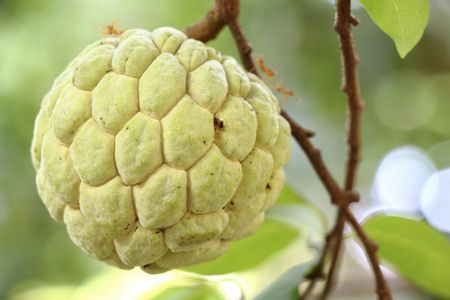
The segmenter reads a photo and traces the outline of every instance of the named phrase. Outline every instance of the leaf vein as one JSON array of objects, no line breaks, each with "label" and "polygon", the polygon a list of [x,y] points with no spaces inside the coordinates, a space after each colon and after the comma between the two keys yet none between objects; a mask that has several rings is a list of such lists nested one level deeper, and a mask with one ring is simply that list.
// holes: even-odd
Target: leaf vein
[{"label": "leaf vein", "polygon": [[401,41],[402,47],[405,47],[405,39],[406,41],[405,34],[405,27],[402,20],[399,9],[398,5],[397,0],[392,0],[399,22],[401,33]]}]

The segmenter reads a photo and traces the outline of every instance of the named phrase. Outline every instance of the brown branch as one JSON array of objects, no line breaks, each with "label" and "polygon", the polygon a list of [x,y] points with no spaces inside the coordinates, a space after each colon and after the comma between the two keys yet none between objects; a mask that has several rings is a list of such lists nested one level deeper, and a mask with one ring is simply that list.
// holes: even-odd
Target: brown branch
[{"label": "brown branch", "polygon": [[[217,37],[217,36],[225,26],[226,24],[223,17],[223,5],[222,1],[216,1],[216,5],[209,11],[203,19],[196,23],[192,25],[187,27],[185,31],[188,36],[195,39],[205,42],[209,41]],[[239,2],[237,1],[237,5],[239,6]]]},{"label": "brown branch", "polygon": [[[360,93],[357,71],[357,66],[359,62],[355,49],[352,33],[352,26],[358,25],[358,20],[351,15],[351,0],[336,0],[336,13],[334,28],[338,35],[340,44],[343,70],[343,80],[342,89],[347,95],[347,110],[348,114],[347,139],[348,148],[344,188],[347,192],[353,190],[355,184],[358,164],[360,159],[360,150],[361,140],[360,123],[361,115],[364,105]],[[324,300],[329,294],[333,284],[341,249],[345,219],[344,208],[340,208],[337,219],[336,226],[336,247],[334,250],[330,268],[327,277],[326,284],[323,290],[322,297]],[[380,267],[376,254],[376,247],[371,246],[373,243],[366,237],[360,235],[365,233],[362,231],[358,235],[362,240],[375,276],[378,296],[381,299],[390,299],[391,297],[389,289],[382,273]],[[360,229],[353,226],[356,232]]]},{"label": "brown branch", "polygon": [[377,245],[368,237],[356,219],[353,214],[349,213],[350,211],[348,207],[344,207],[344,213],[346,216],[347,221],[348,221],[355,231],[365,250],[368,259],[373,271],[375,277],[376,285],[376,291],[378,295],[378,299],[383,300],[388,300],[392,299],[390,289],[385,279],[380,266],[376,253],[378,249]]},{"label": "brown branch", "polygon": [[[320,151],[313,145],[307,137],[302,127],[293,120],[290,116],[283,112],[282,115],[291,124],[292,134],[304,151],[322,182],[330,195],[331,199],[334,204],[338,205],[343,216],[350,224],[355,231],[357,235],[364,247],[370,263],[374,272],[377,285],[377,291],[379,298],[383,300],[387,299],[391,299],[389,289],[380,268],[376,253],[377,249],[373,242],[369,239],[356,219],[348,207],[349,203],[353,202],[359,198],[358,194],[354,192],[342,190],[331,176],[322,159]],[[338,220],[335,227],[331,232],[330,238],[326,240],[318,266],[323,268],[327,252],[331,249],[334,251],[340,251],[333,248],[330,244],[334,241],[334,237],[339,233],[341,221]],[[317,280],[316,278],[310,278],[310,285],[314,285]],[[323,274],[323,270],[315,272],[317,274]],[[340,246],[341,242],[336,243]]]},{"label": "brown branch", "polygon": [[354,202],[358,197],[357,193],[350,192],[348,193],[341,190],[341,189],[328,170],[322,158],[321,152],[314,146],[308,137],[306,130],[301,126],[290,116],[284,111],[280,113],[288,122],[290,124],[293,136],[299,144],[305,153],[316,173],[319,177],[325,188],[329,194],[333,203],[340,206],[344,206],[348,202]]},{"label": "brown branch", "polygon": [[240,56],[246,70],[255,74],[258,75],[258,73],[252,58],[251,56],[252,48],[250,44],[243,34],[237,21],[237,19],[233,19],[228,22],[228,25],[236,43],[239,50]]},{"label": "brown branch", "polygon": [[324,270],[326,259],[326,257],[330,251],[331,248],[334,247],[334,241],[336,236],[336,232],[337,226],[332,230],[326,235],[324,247],[323,248],[318,262],[316,265],[305,277],[308,281],[308,285],[304,291],[300,296],[300,300],[308,299],[314,289],[315,285],[319,280],[323,280],[325,277]]},{"label": "brown branch", "polygon": [[[358,60],[354,46],[351,27],[359,24],[358,20],[351,15],[351,0],[336,0],[336,11],[334,28],[339,37],[343,70],[342,89],[347,95],[347,110],[348,114],[347,135],[348,152],[347,153],[346,172],[344,185],[344,189],[348,191],[353,190],[355,184],[358,164],[360,159],[360,147],[361,143],[360,122],[360,117],[364,106],[361,98],[357,72],[357,68]],[[326,284],[323,290],[322,298],[326,298],[330,292],[333,284],[338,262],[340,255],[345,221],[345,217],[340,208],[337,219],[335,234],[336,244],[327,277]]]},{"label": "brown branch", "polygon": [[238,19],[240,4],[240,0],[216,0],[215,6],[210,10],[202,20],[188,27],[185,32],[189,37],[206,42],[215,38],[226,25],[229,27],[240,53],[241,59],[245,68],[250,72],[257,74],[257,70],[251,56],[252,49],[251,45],[244,35],[238,23]]},{"label": "brown branch", "polygon": [[356,19],[351,14],[351,0],[337,0],[336,5],[336,9],[335,30],[339,37],[342,57],[343,73],[343,80],[342,89],[347,95],[348,117],[349,121],[347,135],[347,142],[349,147],[345,181],[345,190],[352,190],[354,186],[357,168],[360,158],[361,133],[360,132],[360,117],[364,105],[360,93],[357,71],[357,64],[359,63],[354,46],[352,31],[352,25],[357,23]]},{"label": "brown branch", "polygon": [[[352,191],[357,167],[359,160],[360,136],[360,112],[362,108],[362,102],[360,98],[356,70],[357,59],[355,54],[351,32],[351,25],[357,25],[357,20],[350,15],[350,0],[337,0],[336,30],[340,38],[343,60],[343,66],[345,79],[343,89],[348,95],[348,103],[350,115],[348,137],[349,151],[345,189],[341,189],[324,164],[320,151],[308,139],[313,135],[294,121],[285,111],[281,113],[291,126],[292,134],[305,153],[318,176],[329,193],[332,203],[338,206],[340,210],[336,224],[332,231],[327,236],[326,241],[319,263],[309,275],[309,279],[312,283],[306,291],[311,292],[315,282],[324,276],[323,269],[328,251],[334,253],[333,258],[337,260],[342,238],[342,230],[345,219],[352,226],[363,245],[373,269],[377,283],[377,291],[380,299],[390,299],[390,293],[380,268],[376,254],[376,246],[367,236],[349,208],[349,204],[359,199],[359,195]],[[188,36],[201,40],[205,42],[215,38],[225,25],[229,27],[239,51],[244,66],[250,72],[257,73],[251,54],[252,49],[250,44],[242,32],[238,22],[239,8],[239,0],[216,0],[215,7],[199,22],[187,28],[186,32]]]},{"label": "brown branch", "polygon": [[335,276],[336,270],[337,272],[340,257],[342,248],[343,234],[345,223],[345,216],[342,209],[339,210],[336,223],[334,228],[332,232],[335,242],[333,246],[331,262],[322,293],[321,298],[326,299],[331,291],[334,284]]}]

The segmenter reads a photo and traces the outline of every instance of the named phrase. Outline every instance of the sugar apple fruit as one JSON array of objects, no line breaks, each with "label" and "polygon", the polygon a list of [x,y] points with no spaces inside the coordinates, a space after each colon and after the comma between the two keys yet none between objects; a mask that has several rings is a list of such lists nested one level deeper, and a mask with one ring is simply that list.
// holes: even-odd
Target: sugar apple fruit
[{"label": "sugar apple fruit", "polygon": [[142,29],[127,30],[120,35],[103,38],[83,50],[56,79],[43,100],[35,125],[32,146],[32,160],[37,173],[36,180],[39,195],[54,220],[63,221],[73,242],[91,256],[121,268],[130,269],[138,265],[150,274],[213,259],[225,252],[228,242],[253,234],[263,222],[266,210],[273,205],[283,185],[284,177],[282,166],[287,163],[291,150],[289,124],[281,117],[277,100],[266,85],[254,75],[244,71],[236,61],[173,28],[163,27],[150,32]]}]

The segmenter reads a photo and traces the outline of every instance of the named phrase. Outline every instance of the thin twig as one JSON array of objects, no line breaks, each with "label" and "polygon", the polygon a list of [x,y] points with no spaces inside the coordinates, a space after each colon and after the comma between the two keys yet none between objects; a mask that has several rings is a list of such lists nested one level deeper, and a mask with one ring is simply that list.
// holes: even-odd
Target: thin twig
[{"label": "thin twig", "polygon": [[205,42],[214,39],[227,24],[236,42],[244,67],[250,72],[257,74],[257,70],[251,56],[252,48],[249,42],[245,37],[240,28],[237,18],[239,14],[240,2],[239,0],[216,0],[216,4],[206,15],[202,20],[188,27],[185,32],[190,37]]},{"label": "thin twig", "polygon": [[209,11],[203,19],[196,23],[192,25],[187,27],[185,31],[188,36],[197,40],[205,42],[209,41],[217,37],[217,36],[225,26],[226,24],[222,15],[223,6],[221,2],[217,1],[215,6]]},{"label": "thin twig", "polygon": [[347,220],[355,231],[359,239],[363,245],[365,249],[366,254],[373,271],[375,277],[376,285],[376,291],[378,295],[378,299],[383,300],[388,300],[392,299],[390,289],[385,279],[380,266],[376,253],[378,249],[377,245],[368,237],[352,213],[347,213],[351,211],[346,206],[343,211],[345,215]]},{"label": "thin twig", "polygon": [[322,292],[321,299],[326,299],[331,291],[334,284],[334,280],[336,272],[338,268],[339,261],[342,248],[343,234],[345,223],[345,217],[341,208],[339,210],[336,223],[334,228],[332,232],[333,233],[334,243],[332,252],[332,256],[328,273],[326,278],[325,285]]},{"label": "thin twig", "polygon": [[[342,89],[347,95],[347,109],[348,115],[347,138],[348,148],[344,188],[347,192],[353,190],[355,184],[358,164],[360,159],[361,136],[360,129],[360,124],[361,114],[364,104],[360,94],[360,90],[357,72],[357,66],[359,62],[355,49],[352,33],[352,26],[358,25],[358,20],[351,15],[351,0],[336,0],[336,13],[334,28],[338,35],[341,49],[341,54],[343,70],[343,78]],[[343,208],[340,208],[337,219],[336,226],[336,242],[325,286],[323,290],[322,297],[324,300],[329,294],[333,284],[341,249],[343,235],[345,214],[343,212]],[[367,247],[365,244],[368,257],[374,273],[377,287],[377,292],[380,299],[390,299],[390,292],[386,282],[381,271],[379,263],[375,254],[376,247]]]},{"label": "thin twig", "polygon": [[[332,202],[340,208],[340,215],[348,221],[355,231],[364,247],[375,274],[379,299],[390,299],[390,293],[380,269],[376,253],[376,246],[367,236],[349,208],[349,204],[359,199],[359,195],[352,191],[354,180],[359,159],[360,135],[359,130],[359,112],[354,114],[350,111],[350,124],[348,142],[350,146],[347,176],[350,188],[346,189],[341,189],[328,170],[324,163],[320,151],[310,142],[311,132],[303,128],[284,111],[282,111],[283,117],[291,124],[292,134],[305,153],[318,176],[328,192]],[[239,8],[239,0],[216,0],[216,6],[209,11],[205,18],[187,29],[187,35],[205,42],[215,38],[226,24],[230,29],[240,53],[243,63],[247,70],[256,74],[257,72],[251,56],[251,46],[241,30],[238,22]],[[356,20],[350,15],[349,0],[342,1],[338,0],[336,29],[340,36],[346,82],[349,79],[357,85],[356,71],[347,73],[347,68],[356,65],[357,61],[354,50],[350,24],[355,24]],[[310,273],[310,280],[316,281],[323,276],[323,266],[329,249],[336,250],[333,244],[341,226],[338,218],[335,228],[327,235],[326,241],[319,265],[315,267],[316,274]],[[359,89],[353,90],[348,85],[344,85],[344,89],[352,99],[360,99]],[[349,101],[350,110],[356,109],[360,110],[359,102]],[[347,55],[352,56],[349,64]],[[342,14],[347,15],[342,18]]]},{"label": "thin twig", "polygon": [[[359,63],[354,46],[352,31],[352,25],[356,26],[359,22],[351,15],[351,0],[336,0],[336,10],[334,30],[338,33],[341,50],[341,56],[343,69],[342,84],[342,90],[347,94],[347,111],[348,115],[347,134],[347,143],[348,147],[344,188],[345,190],[349,191],[353,190],[355,184],[358,164],[360,159],[361,138],[360,127],[361,112],[362,112],[364,105],[360,92],[357,71],[357,64]],[[322,298],[325,299],[329,294],[334,283],[335,274],[338,270],[337,265],[340,258],[341,248],[343,237],[345,218],[341,208],[337,217],[335,235],[336,242],[327,277],[325,286],[322,293]]]},{"label": "thin twig", "polygon": [[356,26],[359,22],[351,13],[351,0],[336,0],[336,15],[334,28],[339,37],[342,58],[343,76],[342,90],[347,94],[347,109],[349,122],[347,128],[347,140],[348,148],[347,163],[344,189],[348,191],[353,190],[356,179],[357,169],[360,158],[361,138],[360,126],[361,113],[364,107],[364,103],[361,97],[357,71],[357,66],[359,62],[355,49],[352,32],[352,26]]},{"label": "thin twig", "polygon": [[360,119],[364,104],[360,94],[360,90],[357,71],[357,67],[359,60],[356,54],[352,33],[352,25],[358,24],[358,20],[351,15],[351,0],[337,0],[336,5],[336,15],[334,28],[339,37],[341,51],[343,70],[343,78],[342,89],[347,95],[347,109],[349,122],[347,128],[347,134],[348,152],[346,173],[345,180],[345,190],[352,190],[354,186],[357,169],[360,158],[361,137],[360,128]]},{"label": "thin twig", "polygon": [[319,280],[322,280],[326,277],[323,271],[325,266],[326,258],[331,249],[334,245],[334,241],[336,236],[335,230],[331,230],[326,236],[324,245],[318,262],[315,266],[305,277],[308,281],[308,285],[300,296],[300,300],[308,299],[314,289],[315,285]]},{"label": "thin twig", "polygon": [[[348,204],[358,198],[358,194],[353,192],[345,191],[341,190],[333,178],[332,178],[323,161],[319,150],[311,143],[304,132],[302,127],[295,122],[292,118],[285,113],[282,113],[283,117],[289,122],[292,128],[292,134],[300,145],[309,159],[313,167],[330,195],[334,204],[338,205],[346,219],[355,231],[357,235],[364,247],[370,263],[374,272],[377,285],[377,292],[381,300],[390,299],[390,292],[380,268],[376,254],[377,248],[375,245],[367,236],[349,208]],[[330,238],[326,243],[324,250],[328,251],[331,247],[327,244],[334,240]],[[321,257],[325,258],[327,256],[323,254]],[[319,264],[324,264],[321,260]]]},{"label": "thin twig", "polygon": [[306,130],[284,111],[280,113],[288,122],[291,125],[292,135],[300,145],[313,167],[330,196],[333,203],[342,206],[348,201],[353,202],[359,196],[352,192],[347,193],[341,190],[341,189],[328,170],[322,158],[321,152],[312,143],[306,134]]},{"label": "thin twig", "polygon": [[236,19],[233,19],[228,22],[228,25],[236,43],[239,50],[240,56],[246,70],[253,73],[258,75],[258,73],[252,58],[251,56],[252,48],[250,44],[244,35]]}]

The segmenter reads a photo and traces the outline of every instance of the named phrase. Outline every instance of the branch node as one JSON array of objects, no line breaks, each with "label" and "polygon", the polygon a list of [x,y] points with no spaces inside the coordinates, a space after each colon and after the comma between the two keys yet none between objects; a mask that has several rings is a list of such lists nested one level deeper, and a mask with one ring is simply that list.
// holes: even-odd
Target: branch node
[{"label": "branch node", "polygon": [[351,15],[350,18],[351,24],[354,26],[358,26],[360,22],[359,21],[355,16]]},{"label": "branch node", "polygon": [[360,198],[360,196],[359,192],[355,191],[350,191],[346,193],[347,195],[347,199],[349,204],[352,203],[359,202]]},{"label": "branch node", "polygon": [[308,138],[312,138],[316,136],[316,133],[310,130],[306,130],[305,128],[305,133]]},{"label": "branch node", "polygon": [[370,247],[371,247],[373,252],[376,253],[378,250],[378,245],[371,241],[370,242]]}]

